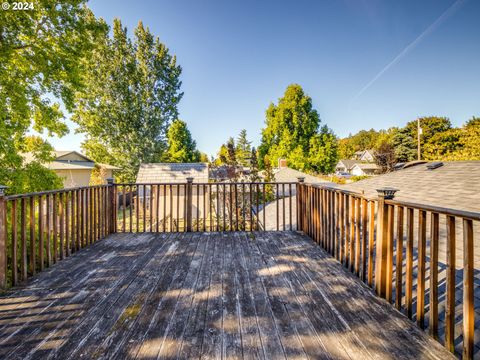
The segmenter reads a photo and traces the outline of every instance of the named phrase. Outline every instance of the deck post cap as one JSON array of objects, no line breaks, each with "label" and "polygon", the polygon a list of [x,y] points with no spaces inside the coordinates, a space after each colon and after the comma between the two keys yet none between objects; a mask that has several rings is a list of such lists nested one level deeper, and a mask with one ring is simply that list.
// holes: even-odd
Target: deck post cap
[{"label": "deck post cap", "polygon": [[107,184],[112,185],[114,183],[114,179],[115,178],[111,177],[106,179],[107,183]]},{"label": "deck post cap", "polygon": [[296,178],[299,180],[297,181],[303,183],[305,179],[306,178],[302,176],[300,176]]},{"label": "deck post cap", "polygon": [[187,177],[186,179],[188,183],[192,183],[194,179],[193,177]]},{"label": "deck post cap", "polygon": [[8,187],[9,186],[0,185],[0,196],[4,196],[5,195],[5,191]]},{"label": "deck post cap", "polygon": [[400,190],[390,187],[384,187],[382,188],[376,189],[378,196],[387,200],[392,199],[395,197],[395,193]]}]

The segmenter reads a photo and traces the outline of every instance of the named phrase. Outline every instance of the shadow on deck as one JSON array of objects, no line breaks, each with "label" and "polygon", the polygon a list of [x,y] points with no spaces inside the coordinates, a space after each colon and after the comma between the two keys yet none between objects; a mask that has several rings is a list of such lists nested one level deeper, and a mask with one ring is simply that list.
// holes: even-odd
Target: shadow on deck
[{"label": "shadow on deck", "polygon": [[277,232],[255,233],[236,232],[232,233],[189,233],[115,234],[79,252],[38,275],[21,287],[17,287],[0,298],[0,357],[12,359],[41,358],[136,358],[140,359],[161,358],[270,358],[401,359],[414,358],[443,359],[454,358],[444,348],[386,302],[378,297],[356,277],[307,237],[293,232]]}]

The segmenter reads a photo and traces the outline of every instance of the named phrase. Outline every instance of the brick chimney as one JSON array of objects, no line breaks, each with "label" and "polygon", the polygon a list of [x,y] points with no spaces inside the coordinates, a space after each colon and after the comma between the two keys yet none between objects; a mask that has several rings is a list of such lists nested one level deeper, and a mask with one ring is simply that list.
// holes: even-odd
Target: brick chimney
[{"label": "brick chimney", "polygon": [[286,168],[288,168],[287,163],[287,159],[279,159],[278,161],[278,165],[279,169]]}]

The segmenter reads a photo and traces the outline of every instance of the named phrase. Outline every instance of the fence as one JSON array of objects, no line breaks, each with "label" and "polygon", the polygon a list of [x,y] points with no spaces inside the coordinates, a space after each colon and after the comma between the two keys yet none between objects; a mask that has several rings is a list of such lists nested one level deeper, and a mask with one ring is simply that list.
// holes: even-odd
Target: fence
[{"label": "fence", "polygon": [[479,298],[474,292],[480,282],[478,271],[474,266],[480,259],[475,256],[474,234],[478,236],[480,214],[436,207],[395,201],[393,189],[380,189],[378,199],[369,199],[362,195],[341,190],[302,184],[299,188],[299,230],[303,231],[367,284],[375,289],[377,294],[393,304],[423,329],[427,329],[432,336],[445,344],[446,348],[453,352],[462,353],[464,358],[470,359],[478,349],[474,344],[475,300]]}]

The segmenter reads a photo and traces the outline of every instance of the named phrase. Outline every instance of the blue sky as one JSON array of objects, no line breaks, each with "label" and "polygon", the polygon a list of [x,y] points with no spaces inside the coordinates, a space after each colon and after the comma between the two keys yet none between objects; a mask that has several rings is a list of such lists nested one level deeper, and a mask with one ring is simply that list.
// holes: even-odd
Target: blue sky
[{"label": "blue sky", "polygon": [[[474,115],[480,116],[480,1],[427,0],[405,1],[386,0],[290,1],[194,1],[177,0],[147,1],[122,1],[92,0],[89,5],[97,16],[101,16],[111,24],[114,17],[119,17],[131,32],[140,20],[176,54],[183,71],[182,77],[184,97],[180,105],[180,118],[187,122],[200,150],[212,155],[229,136],[235,136],[244,127],[254,144],[258,144],[267,106],[281,96],[289,83],[299,83],[312,98],[314,106],[319,112],[322,119],[340,138],[364,128],[385,128],[402,125],[419,116],[437,115],[450,117],[454,125],[460,125]],[[73,132],[62,139],[48,139],[58,149],[79,149],[83,137]]]}]

